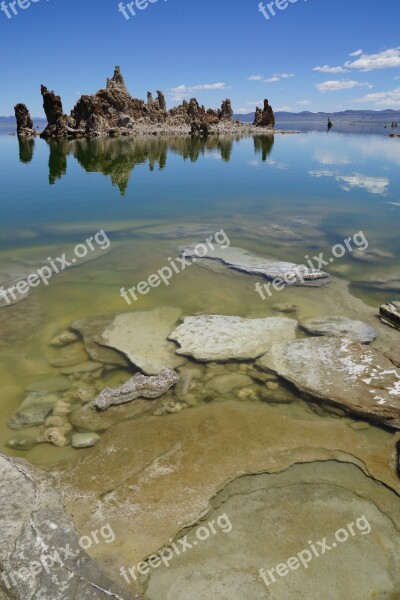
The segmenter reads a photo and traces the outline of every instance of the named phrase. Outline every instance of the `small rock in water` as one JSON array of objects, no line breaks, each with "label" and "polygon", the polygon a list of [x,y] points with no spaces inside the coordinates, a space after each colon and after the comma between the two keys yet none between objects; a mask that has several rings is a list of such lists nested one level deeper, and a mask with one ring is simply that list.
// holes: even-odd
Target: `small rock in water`
[{"label": "small rock in water", "polygon": [[52,415],[48,417],[47,417],[44,423],[45,428],[56,427],[63,427],[67,425],[68,425],[68,421],[65,416],[62,416]]},{"label": "small rock in water", "polygon": [[56,404],[53,409],[53,415],[56,416],[65,416],[69,414],[72,410],[72,406],[68,403],[62,400],[61,400],[56,403]]},{"label": "small rock in water", "polygon": [[376,330],[362,322],[345,317],[337,316],[329,316],[327,317],[321,317],[305,319],[300,324],[303,329],[312,334],[323,336],[344,337],[363,343],[371,343],[377,336]]},{"label": "small rock in water", "polygon": [[80,340],[78,339],[80,339],[78,335],[70,331],[66,330],[51,340],[48,344],[50,346],[57,347],[61,347],[66,346]]},{"label": "small rock in water", "polygon": [[385,304],[380,307],[380,315],[382,322],[386,323],[400,330],[400,302],[394,300],[393,302]]},{"label": "small rock in water", "polygon": [[91,432],[93,433],[75,433],[72,437],[72,446],[75,448],[85,448],[94,446],[100,439],[100,437],[98,434]]},{"label": "small rock in water", "polygon": [[276,391],[279,389],[279,385],[277,382],[273,381],[269,381],[265,383],[268,390],[272,391]]},{"label": "small rock in water", "polygon": [[54,405],[59,401],[59,394],[43,394],[32,392],[26,398],[8,422],[8,426],[12,429],[22,429],[43,424],[47,416],[52,412]]},{"label": "small rock in water", "polygon": [[88,360],[88,355],[83,349],[79,343],[74,345],[70,345],[66,347],[60,348],[49,360],[49,364],[52,366],[62,368],[73,366],[78,364],[82,364]]},{"label": "small rock in water", "polygon": [[216,377],[207,383],[207,387],[223,395],[228,393],[237,388],[246,387],[253,384],[252,380],[249,376],[242,374],[231,374],[229,375],[224,375]]},{"label": "small rock in water", "polygon": [[24,389],[29,392],[36,392],[40,393],[65,391],[71,387],[71,383],[65,378],[59,378],[49,379],[33,383],[29,385]]},{"label": "small rock in water", "polygon": [[133,400],[140,397],[152,399],[160,397],[164,394],[179,381],[179,377],[177,373],[170,369],[165,369],[157,376],[145,376],[138,373],[120,387],[118,388],[105,388],[94,401],[92,405],[100,410],[106,410],[109,406],[122,404]]},{"label": "small rock in water", "polygon": [[285,313],[289,314],[290,313],[296,312],[299,308],[294,304],[286,303],[282,303],[280,304],[276,304],[272,305],[272,309],[276,312]]},{"label": "small rock in water", "polygon": [[258,400],[258,396],[256,390],[249,388],[243,388],[236,391],[236,397],[240,400],[250,400],[254,401]]},{"label": "small rock in water", "polygon": [[68,435],[71,430],[71,426],[65,426],[63,427],[54,427],[46,429],[37,439],[37,443],[50,443],[58,447],[63,447],[69,445],[69,437]]},{"label": "small rock in water", "polygon": [[7,441],[7,446],[15,450],[29,450],[38,444],[37,443],[36,439],[29,436],[19,435],[12,438]]}]

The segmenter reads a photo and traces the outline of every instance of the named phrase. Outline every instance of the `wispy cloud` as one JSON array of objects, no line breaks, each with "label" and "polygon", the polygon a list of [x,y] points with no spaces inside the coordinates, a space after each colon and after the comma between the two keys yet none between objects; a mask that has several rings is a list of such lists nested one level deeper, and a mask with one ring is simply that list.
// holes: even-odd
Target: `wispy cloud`
[{"label": "wispy cloud", "polygon": [[247,80],[252,81],[258,81],[262,80],[263,76],[261,75],[253,75],[247,78],[249,79]]},{"label": "wispy cloud", "polygon": [[355,61],[347,61],[344,65],[348,68],[357,69],[364,71],[370,71],[385,68],[396,68],[400,67],[400,47],[394,47],[396,48],[387,49],[375,54],[371,54],[361,53]]},{"label": "wispy cloud", "polygon": [[366,103],[371,103],[377,106],[390,107],[396,106],[396,107],[400,108],[400,86],[390,91],[380,92],[368,94],[362,98],[354,99],[353,102]]},{"label": "wispy cloud", "polygon": [[307,173],[312,177],[317,178],[330,177],[334,177],[337,182],[343,184],[339,187],[348,193],[356,188],[365,190],[372,194],[377,195],[387,196],[390,182],[388,178],[380,177],[373,177],[358,173],[353,173],[348,175],[344,175],[334,171],[321,169],[317,170],[312,170]]},{"label": "wispy cloud", "polygon": [[220,83],[203,84],[192,86],[181,85],[175,88],[171,88],[170,92],[173,100],[182,100],[184,97],[193,92],[203,91],[224,90],[229,89],[225,83],[219,82]]},{"label": "wispy cloud", "polygon": [[350,58],[351,57],[355,57],[359,56],[363,54],[363,50],[361,49],[359,49],[351,53],[349,53]]},{"label": "wispy cloud", "polygon": [[313,68],[313,71],[324,73],[332,73],[330,74],[344,73],[349,72],[348,69],[344,69],[344,68],[340,66],[334,67],[330,67],[329,65],[326,65],[322,66],[318,66]]},{"label": "wispy cloud", "polygon": [[303,105],[306,106],[311,104],[312,103],[308,100],[302,100],[298,102],[299,105]]},{"label": "wispy cloud", "polygon": [[330,92],[351,89],[358,87],[367,87],[371,89],[373,87],[370,83],[366,82],[359,82],[352,80],[346,79],[348,80],[332,80],[326,81],[322,83],[316,84],[317,90],[321,92]]},{"label": "wispy cloud", "polygon": [[364,189],[365,190],[372,194],[385,196],[390,182],[387,178],[366,176],[359,173],[354,173],[353,175],[345,176],[337,176],[336,179],[338,182],[342,182],[345,184],[340,186],[343,190],[348,192],[356,188]]},{"label": "wispy cloud", "polygon": [[271,77],[263,80],[264,82],[269,83],[274,83],[279,81],[282,79],[286,79],[290,78],[295,77],[295,74],[291,73],[276,73]]}]

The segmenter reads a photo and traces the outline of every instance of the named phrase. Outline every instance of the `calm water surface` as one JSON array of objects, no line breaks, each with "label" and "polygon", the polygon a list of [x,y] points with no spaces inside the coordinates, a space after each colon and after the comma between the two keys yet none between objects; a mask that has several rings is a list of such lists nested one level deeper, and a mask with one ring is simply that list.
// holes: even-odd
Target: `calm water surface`
[{"label": "calm water surface", "polygon": [[[349,253],[326,270],[351,282],[351,292],[373,306],[396,297],[396,287],[383,290],[360,282],[377,278],[399,276],[400,238],[400,140],[377,135],[305,133],[239,139],[225,138],[193,141],[189,138],[114,139],[72,142],[18,141],[16,137],[0,136],[1,192],[0,269],[2,276],[34,271],[48,257],[58,256],[103,228],[111,241],[110,248],[77,267],[54,276],[49,285],[34,288],[29,298],[12,307],[0,308],[0,375],[2,383],[2,408],[0,424],[0,450],[18,456],[4,445],[13,433],[5,424],[26,395],[26,385],[58,374],[59,370],[45,365],[53,351],[46,345],[51,337],[74,320],[97,312],[122,311],[128,308],[118,292],[122,286],[131,287],[165,265],[168,257],[178,255],[180,246],[203,239],[223,227],[233,244],[259,254],[302,263],[305,255],[330,254],[331,247],[362,229],[372,250],[380,252],[364,261]],[[254,291],[254,279],[240,273],[217,273],[195,266],[173,278],[169,287],[160,287],[135,302],[134,310],[166,305],[180,307],[185,314],[212,312],[245,316],[257,313],[272,314],[271,304],[289,299],[285,292],[264,303]],[[60,449],[43,444],[23,454],[37,464],[51,463],[74,454],[72,448]]]}]

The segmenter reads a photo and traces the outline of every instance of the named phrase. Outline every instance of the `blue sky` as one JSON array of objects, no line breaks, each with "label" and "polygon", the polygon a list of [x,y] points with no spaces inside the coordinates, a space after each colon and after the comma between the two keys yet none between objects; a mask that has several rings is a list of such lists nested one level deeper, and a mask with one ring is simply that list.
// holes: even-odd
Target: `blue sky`
[{"label": "blue sky", "polygon": [[[259,10],[259,0],[174,0],[135,0],[148,6],[126,19],[118,9],[119,0],[36,0],[23,10],[16,4],[18,14],[8,18],[5,11],[0,12],[1,85],[0,115],[12,115],[14,103],[25,102],[34,116],[43,116],[40,92],[41,82],[61,95],[65,112],[69,113],[81,93],[92,93],[102,87],[116,64],[120,65],[132,96],[145,98],[147,90],[161,89],[166,93],[168,105],[172,106],[182,99],[195,96],[208,107],[218,107],[223,98],[230,97],[235,111],[249,112],[266,97],[275,110],[335,111],[349,109],[400,109],[400,37],[399,32],[400,0],[291,0],[283,10],[274,9],[275,16],[266,8],[267,19]],[[17,0],[24,6],[31,0]],[[283,6],[286,0],[275,0]]]}]

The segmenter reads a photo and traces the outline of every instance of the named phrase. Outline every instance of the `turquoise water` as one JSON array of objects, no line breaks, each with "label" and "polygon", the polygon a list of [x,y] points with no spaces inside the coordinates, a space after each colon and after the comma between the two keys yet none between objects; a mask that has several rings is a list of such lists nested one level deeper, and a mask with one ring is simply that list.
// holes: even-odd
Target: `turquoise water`
[{"label": "turquoise water", "polygon": [[[30,298],[17,304],[0,308],[0,375],[3,389],[0,429],[1,449],[12,433],[5,424],[26,395],[25,388],[36,381],[59,375],[57,369],[45,365],[51,353],[47,344],[53,335],[76,319],[98,312],[127,310],[127,306],[120,296],[120,286],[130,287],[165,265],[168,257],[178,255],[180,246],[207,238],[206,233],[224,229],[233,244],[262,255],[303,263],[306,257],[330,252],[332,246],[362,230],[373,253],[365,260],[349,252],[327,270],[352,283],[351,292],[374,307],[398,295],[395,284],[384,289],[360,282],[376,278],[399,276],[400,238],[400,140],[377,135],[302,133],[248,138],[211,138],[205,141],[186,138],[112,139],[72,142],[18,141],[16,137],[0,136],[1,190],[0,273],[10,276],[33,271],[49,257],[61,256],[69,248],[104,229],[112,245],[75,268],[53,276],[48,286],[40,285],[32,290]],[[134,308],[142,309],[166,305],[180,307],[186,315],[211,311],[245,316],[256,311],[272,315],[271,308],[254,293],[253,280],[245,275],[219,274],[197,266],[175,278],[167,288],[163,286],[140,298]],[[42,444],[28,453],[34,463],[63,458],[73,449],[58,449]]]}]

